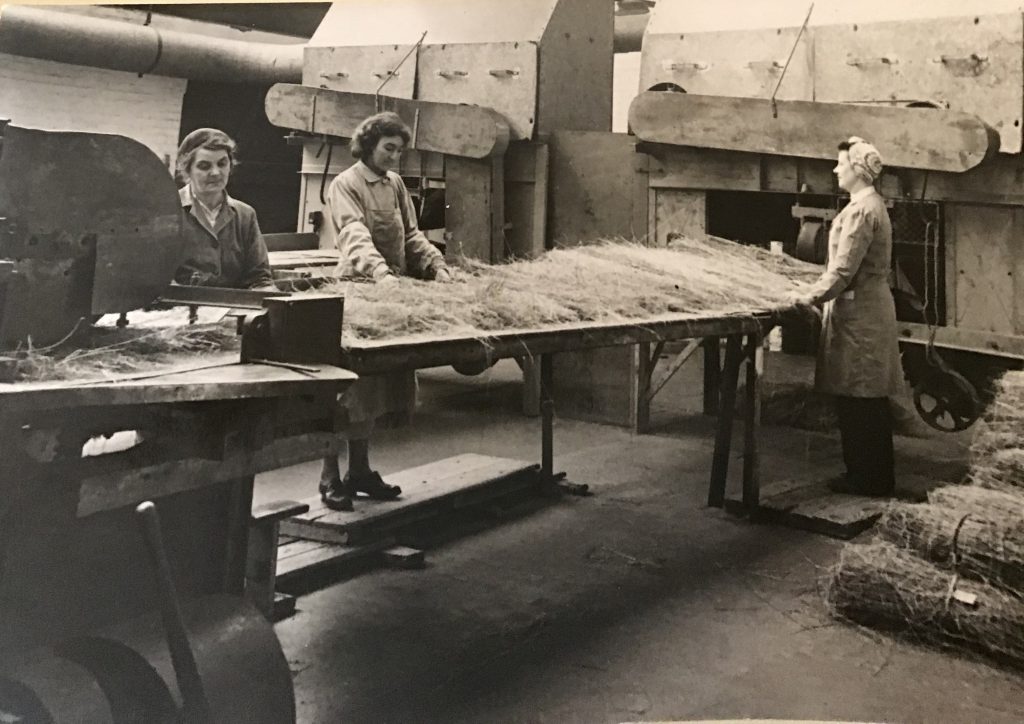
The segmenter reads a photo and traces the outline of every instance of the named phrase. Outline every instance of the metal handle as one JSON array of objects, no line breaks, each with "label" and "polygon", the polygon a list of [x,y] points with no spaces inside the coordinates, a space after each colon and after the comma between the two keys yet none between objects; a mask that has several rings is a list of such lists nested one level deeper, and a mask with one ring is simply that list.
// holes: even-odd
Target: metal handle
[{"label": "metal handle", "polygon": [[932,63],[941,64],[955,75],[963,74],[972,75],[979,75],[989,63],[989,57],[975,53],[965,56],[955,56],[943,55],[932,59]]},{"label": "metal handle", "polygon": [[171,659],[182,698],[186,721],[206,724],[212,722],[209,705],[190,643],[172,577],[162,536],[159,518],[154,502],[146,501],[137,506],[136,511],[141,532],[157,579],[160,609]]},{"label": "metal handle", "polygon": [[318,76],[322,79],[336,79],[345,78],[349,77],[349,73],[342,71],[338,71],[336,72],[321,72]]},{"label": "metal handle", "polygon": [[469,71],[457,70],[448,70],[442,69],[435,72],[438,76],[449,80],[458,77],[465,77],[469,75]]},{"label": "metal handle", "polygon": [[709,69],[710,65],[704,62],[684,62],[671,60],[667,60],[661,65],[665,71],[704,71]]},{"label": "metal handle", "polygon": [[520,70],[518,69],[493,69],[489,70],[489,74],[495,77],[503,78],[516,77],[520,76]]},{"label": "metal handle", "polygon": [[847,64],[862,69],[866,67],[877,66],[888,66],[897,65],[899,62],[898,57],[882,56],[875,58],[867,58],[859,59],[855,58],[847,60]]},{"label": "metal handle", "polygon": [[376,71],[371,74],[379,79],[383,79],[391,77],[397,77],[401,74],[397,71],[388,70],[386,71]]},{"label": "metal handle", "polygon": [[784,63],[777,60],[765,60],[763,61],[752,61],[747,64],[747,68],[753,70],[762,70],[774,72],[780,71],[785,67]]}]

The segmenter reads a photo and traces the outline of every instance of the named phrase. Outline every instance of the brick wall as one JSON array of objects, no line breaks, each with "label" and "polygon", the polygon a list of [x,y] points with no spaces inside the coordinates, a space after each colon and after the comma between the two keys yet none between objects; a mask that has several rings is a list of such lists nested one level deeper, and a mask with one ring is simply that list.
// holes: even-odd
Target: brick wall
[{"label": "brick wall", "polygon": [[186,80],[157,76],[139,77],[133,73],[77,66],[4,54],[0,54],[0,117],[10,119],[14,125],[51,130],[100,132],[123,135],[141,141],[162,159],[175,157],[181,120],[182,99],[186,88]]}]

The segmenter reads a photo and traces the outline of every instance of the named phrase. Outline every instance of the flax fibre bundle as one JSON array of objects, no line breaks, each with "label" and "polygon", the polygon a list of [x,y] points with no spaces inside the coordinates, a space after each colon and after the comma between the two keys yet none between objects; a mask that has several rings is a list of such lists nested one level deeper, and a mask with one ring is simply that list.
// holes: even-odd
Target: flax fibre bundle
[{"label": "flax fibre bundle", "polygon": [[999,588],[1018,597],[1024,597],[1024,502],[999,492],[973,486],[951,486],[947,493],[930,496],[930,502],[921,504],[894,504],[888,509],[877,527],[877,533],[880,538],[919,555],[940,567]]},{"label": "flax fibre bundle", "polygon": [[[887,542],[847,545],[827,581],[826,600],[833,615],[864,625],[900,633],[911,633],[924,642],[945,647],[984,653],[1004,663],[1024,668],[1024,602],[991,586],[960,579]],[[952,596],[955,589],[978,596],[975,607],[961,602]]]},{"label": "flax fibre bundle", "polygon": [[1024,372],[1008,372],[996,383],[994,399],[987,409],[975,435],[971,448],[973,461],[970,477],[978,485],[1006,490],[1015,490],[1024,495],[1024,448],[1021,443],[1024,430]]},{"label": "flax fibre bundle", "polygon": [[586,246],[552,250],[537,259],[490,266],[467,260],[449,285],[404,279],[389,285],[338,282],[319,291],[340,291],[346,295],[344,342],[463,335],[483,338],[502,331],[532,329],[582,322],[641,322],[662,313],[739,314],[781,308],[787,293],[799,283],[814,280],[822,268],[752,247],[712,237],[677,239],[670,248],[654,248],[626,242],[605,241]]},{"label": "flax fibre bundle", "polygon": [[[455,271],[456,281],[446,285],[403,278],[391,285],[339,281],[315,291],[346,294],[342,343],[366,340],[386,340],[461,335],[482,338],[507,330],[523,330],[583,322],[639,322],[667,313],[722,314],[777,309],[797,283],[815,280],[822,268],[754,247],[709,237],[700,239],[679,238],[670,248],[652,248],[621,241],[604,241],[590,246],[553,250],[538,259],[491,266],[469,261]],[[92,329],[84,349],[24,350],[15,355],[16,377],[22,380],[94,379],[152,370],[171,357],[180,362],[190,354],[236,349],[238,342],[230,327],[178,325],[156,331],[131,329]]]},{"label": "flax fibre bundle", "polygon": [[92,328],[75,347],[63,347],[55,349],[23,349],[7,358],[14,367],[15,379],[23,381],[49,381],[68,380],[85,381],[112,378],[139,372],[150,372],[167,365],[186,366],[193,364],[203,355],[237,349],[239,344],[233,325],[206,325],[176,326],[156,329],[148,328]]}]

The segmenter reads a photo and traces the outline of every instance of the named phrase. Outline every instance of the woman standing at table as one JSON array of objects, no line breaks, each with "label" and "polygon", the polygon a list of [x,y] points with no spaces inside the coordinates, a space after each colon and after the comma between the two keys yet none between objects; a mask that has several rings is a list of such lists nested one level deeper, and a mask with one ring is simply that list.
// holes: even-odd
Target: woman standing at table
[{"label": "woman standing at table", "polygon": [[[402,275],[426,280],[451,281],[451,274],[440,251],[430,243],[418,228],[414,205],[401,177],[395,170],[412,132],[397,114],[385,111],[365,119],[355,131],[351,143],[351,151],[357,162],[335,178],[328,189],[327,210],[340,253],[337,276],[369,280],[379,284],[393,284]],[[373,499],[390,500],[402,494],[399,486],[386,484],[369,463],[369,436],[377,420],[405,421],[411,416],[416,400],[415,371],[361,377],[341,400],[348,444],[348,470],[342,478],[337,456],[324,457],[319,489],[323,502],[334,510],[352,510],[354,497],[361,492]]]},{"label": "woman standing at table", "polygon": [[874,186],[882,171],[882,159],[877,149],[862,138],[854,137],[840,144],[835,172],[840,188],[850,193],[850,201],[833,222],[830,233],[827,269],[815,283],[794,293],[791,300],[798,305],[825,304],[816,372],[816,389],[834,397],[838,417],[846,472],[828,483],[835,492],[891,497],[895,489],[892,416],[889,401],[901,388],[902,374],[894,303],[889,284],[892,248],[892,229],[885,202]]}]

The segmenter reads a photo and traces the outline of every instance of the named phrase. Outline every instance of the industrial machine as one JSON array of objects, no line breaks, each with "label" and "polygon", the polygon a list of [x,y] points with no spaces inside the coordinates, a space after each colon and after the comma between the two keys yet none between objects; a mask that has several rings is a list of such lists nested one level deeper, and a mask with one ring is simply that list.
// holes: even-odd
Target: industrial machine
[{"label": "industrial machine", "polygon": [[[341,296],[168,286],[182,255],[182,209],[173,179],[152,152],[131,139],[101,134],[39,131],[6,125],[0,151],[0,339],[3,379],[0,383],[0,685],[0,717],[6,721],[61,722],[293,722],[295,705],[289,668],[268,620],[245,598],[254,474],[336,452],[335,400],[357,377],[339,366],[343,303]],[[72,351],[91,334],[96,316],[126,313],[156,302],[236,308],[241,348],[168,360],[138,374],[115,377],[98,373],[75,379],[36,382],[14,379],[20,361],[31,353]],[[130,441],[122,448],[98,444],[117,435]]]},{"label": "industrial machine", "polygon": [[974,422],[991,376],[1024,360],[1023,298],[1019,292],[1021,216],[1020,207],[1021,110],[1024,87],[1022,18],[1018,4],[996,0],[966,5],[948,2],[922,4],[815,2],[778,2],[752,8],[748,3],[728,2],[710,6],[673,0],[659,0],[644,35],[639,93],[630,109],[631,129],[649,160],[647,183],[652,222],[650,239],[661,244],[672,231],[705,231],[752,242],[783,241],[789,252],[821,263],[830,220],[844,203],[830,171],[836,143],[854,134],[868,138],[879,148],[889,167],[880,182],[893,219],[895,280],[905,367],[922,417],[937,429],[960,430]]}]

